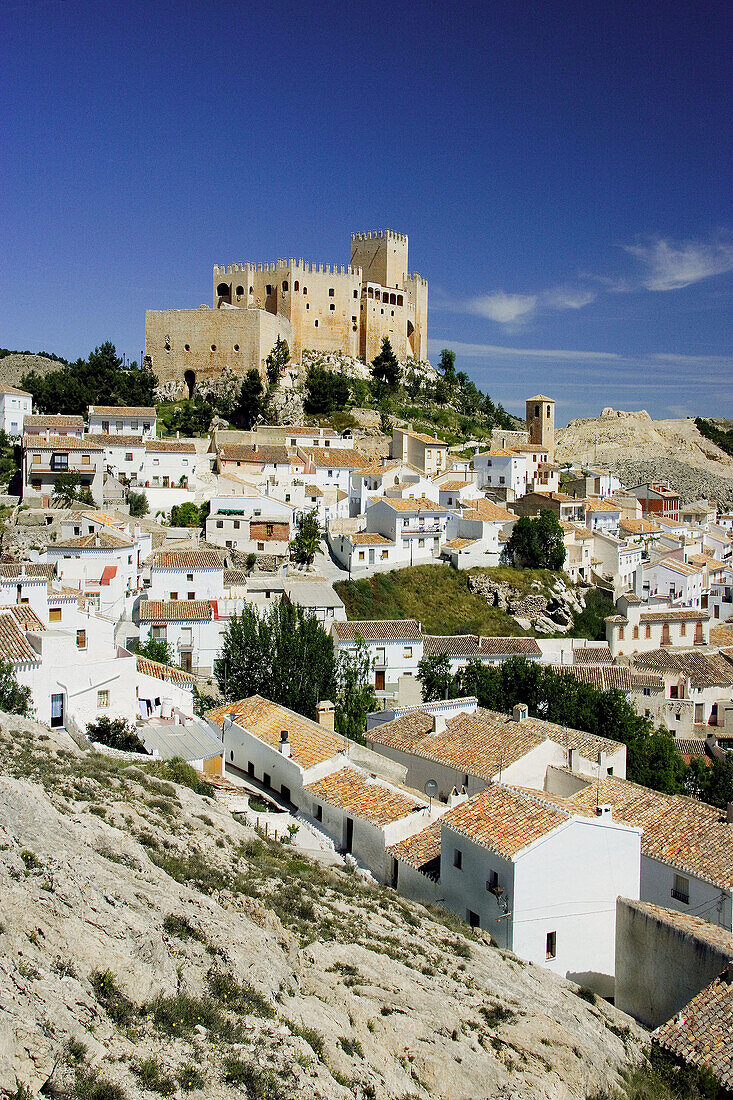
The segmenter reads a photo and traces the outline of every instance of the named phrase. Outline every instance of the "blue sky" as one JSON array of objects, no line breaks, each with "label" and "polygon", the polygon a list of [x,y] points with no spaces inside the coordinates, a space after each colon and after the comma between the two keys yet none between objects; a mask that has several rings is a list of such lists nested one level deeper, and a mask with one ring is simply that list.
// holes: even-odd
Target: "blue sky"
[{"label": "blue sky", "polygon": [[730,3],[548,0],[483,3],[287,3],[279,5],[156,0],[6,0],[0,12],[0,87],[4,121],[0,134],[0,345],[82,356],[105,338],[136,358],[144,342],[144,310],[210,304],[212,264],[295,256],[317,261],[348,263],[350,231],[389,227],[410,236],[410,267],[430,280],[429,350],[434,361],[444,345],[457,352],[457,365],[512,412],[539,389],[556,397],[558,423],[612,406],[647,409],[654,415],[733,415],[733,243],[730,56],[733,39]]}]

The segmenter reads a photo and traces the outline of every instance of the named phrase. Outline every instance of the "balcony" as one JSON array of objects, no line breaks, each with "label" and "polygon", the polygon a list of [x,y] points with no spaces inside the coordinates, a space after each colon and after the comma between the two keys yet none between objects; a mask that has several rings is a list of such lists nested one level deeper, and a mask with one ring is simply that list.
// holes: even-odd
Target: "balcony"
[{"label": "balcony", "polygon": [[689,905],[689,893],[688,893],[672,888],[670,892],[672,898],[684,904]]},{"label": "balcony", "polygon": [[432,536],[441,534],[441,528],[440,524],[420,526],[418,525],[411,524],[402,528],[400,532],[403,535],[430,535]]}]

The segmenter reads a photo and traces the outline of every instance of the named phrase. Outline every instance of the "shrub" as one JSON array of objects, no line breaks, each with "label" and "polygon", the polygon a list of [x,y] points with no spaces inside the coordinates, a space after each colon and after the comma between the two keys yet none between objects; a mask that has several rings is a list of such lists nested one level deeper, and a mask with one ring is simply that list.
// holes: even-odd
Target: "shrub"
[{"label": "shrub", "polygon": [[163,919],[163,928],[166,933],[184,941],[191,939],[195,940],[201,943],[206,943],[206,938],[196,927],[191,925],[185,917],[169,914]]},{"label": "shrub", "polygon": [[86,732],[90,740],[118,750],[141,753],[147,752],[143,743],[138,737],[134,727],[123,718],[119,717],[111,719],[107,716],[100,716],[96,721],[88,723]]},{"label": "shrub", "polygon": [[117,984],[117,979],[109,969],[102,971],[94,971],[90,976],[90,983],[99,1003],[115,1023],[123,1025],[129,1023],[137,1014],[136,1006],[124,993]]},{"label": "shrub", "polygon": [[167,761],[157,761],[153,763],[144,765],[146,771],[158,778],[187,787],[199,795],[212,796],[213,792],[212,786],[204,780],[198,772],[180,757],[174,757]]},{"label": "shrub", "polygon": [[228,1083],[246,1089],[248,1100],[286,1100],[287,1095],[280,1085],[272,1071],[235,1057],[226,1057],[224,1061],[224,1080]]},{"label": "shrub", "polygon": [[27,849],[23,849],[20,854],[25,866],[28,871],[42,870],[42,863],[34,853]]},{"label": "shrub", "polygon": [[169,1075],[162,1072],[157,1062],[152,1057],[131,1063],[131,1070],[137,1077],[142,1087],[147,1090],[157,1092],[165,1096],[171,1096],[175,1090],[175,1083]]},{"label": "shrub", "polygon": [[240,984],[230,973],[212,970],[207,975],[207,983],[212,996],[217,1001],[232,1010],[244,1014],[249,1014],[267,1018],[274,1018],[275,1010],[266,998],[255,990],[248,986]]},{"label": "shrub", "polygon": [[176,1079],[179,1085],[184,1092],[192,1091],[198,1089],[203,1089],[206,1083],[206,1078],[199,1068],[193,1064],[188,1063],[180,1066],[176,1073]]},{"label": "shrub", "polygon": [[139,492],[129,491],[128,496],[129,513],[131,517],[141,517],[149,513],[149,508],[147,498],[144,492]]}]

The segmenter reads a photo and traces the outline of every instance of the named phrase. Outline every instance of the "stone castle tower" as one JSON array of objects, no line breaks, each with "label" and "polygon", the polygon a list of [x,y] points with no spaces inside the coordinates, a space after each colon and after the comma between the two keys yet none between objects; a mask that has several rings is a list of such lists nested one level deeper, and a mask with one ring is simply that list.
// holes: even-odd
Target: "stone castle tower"
[{"label": "stone castle tower", "polygon": [[526,423],[530,443],[545,448],[548,452],[548,459],[551,464],[554,460],[554,417],[555,403],[553,399],[540,394],[526,399]]},{"label": "stone castle tower", "polygon": [[264,363],[278,336],[287,341],[292,363],[300,364],[303,351],[340,352],[370,362],[379,352],[383,337],[388,336],[398,360],[427,358],[427,282],[418,274],[408,274],[408,236],[383,229],[372,233],[352,233],[350,265],[340,267],[284,258],[272,263],[242,263],[213,268],[213,310],[203,305],[197,309],[150,311],[146,313],[146,358],[161,383],[172,383],[178,391],[192,393],[198,382],[215,380],[227,371],[242,376],[254,366],[264,376]]}]

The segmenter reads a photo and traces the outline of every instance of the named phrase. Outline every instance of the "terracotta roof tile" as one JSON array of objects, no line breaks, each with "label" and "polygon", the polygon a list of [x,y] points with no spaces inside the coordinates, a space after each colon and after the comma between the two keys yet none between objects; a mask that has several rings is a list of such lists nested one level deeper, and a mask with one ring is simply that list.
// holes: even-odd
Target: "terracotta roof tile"
[{"label": "terracotta roof tile", "polygon": [[30,397],[33,396],[29,393],[6,383],[0,381],[0,394],[3,394],[19,396],[26,396]]},{"label": "terracotta roof tile", "polygon": [[87,549],[96,550],[100,549],[113,550],[133,547],[134,543],[130,537],[118,531],[106,527],[101,530],[82,536],[62,539],[51,545],[63,549],[71,549],[82,550]]},{"label": "terracotta roof tile", "polygon": [[571,814],[556,807],[545,804],[540,797],[534,798],[527,793],[493,783],[483,791],[445,813],[440,820],[443,828],[448,828],[510,860],[529,845],[564,825],[571,818]]},{"label": "terracotta roof tile", "polygon": [[454,550],[461,550],[477,544],[478,540],[476,539],[469,539],[457,537],[443,543],[443,549]]},{"label": "terracotta roof tile", "polygon": [[480,520],[486,522],[500,522],[504,523],[516,521],[518,517],[504,508],[484,498],[467,501],[464,506],[463,513],[463,518],[469,520]]},{"label": "terracotta roof tile", "polygon": [[153,568],[164,569],[195,569],[214,570],[223,569],[223,562],[221,556],[214,550],[171,550],[159,549],[148,559]]},{"label": "terracotta roof tile", "polygon": [[162,680],[182,684],[195,683],[196,678],[191,674],[180,669],[157,662],[141,656],[137,656],[137,671],[143,674]]},{"label": "terracotta roof tile", "polygon": [[707,611],[683,608],[671,608],[666,610],[642,612],[640,616],[640,621],[645,622],[707,621],[711,618]]},{"label": "terracotta roof tile", "polygon": [[40,663],[41,658],[30,645],[26,638],[24,627],[19,622],[13,610],[5,610],[0,613],[0,654],[4,659],[12,664]]},{"label": "terracotta roof tile", "polygon": [[530,717],[518,723],[505,714],[479,708],[472,714],[462,713],[447,723],[445,730],[437,735],[431,732],[433,724],[431,716],[425,710],[417,710],[374,728],[367,734],[370,741],[424,758],[439,761],[447,766],[487,780],[493,779],[500,771],[549,739],[566,748],[578,748],[586,759],[595,759],[600,751],[613,754],[621,748],[620,743]]},{"label": "terracotta roof tile", "polygon": [[210,621],[212,617],[212,609],[210,603],[204,600],[171,600],[167,601],[151,600],[142,600],[139,606],[139,622],[163,623],[173,621]]},{"label": "terracotta roof tile", "polygon": [[340,641],[353,641],[357,635],[368,641],[419,641],[422,637],[420,625],[416,620],[410,619],[403,620],[375,620],[336,622],[332,625],[332,631]]},{"label": "terracotta roof tile", "polygon": [[23,441],[23,446],[26,451],[32,450],[39,451],[49,450],[62,452],[66,450],[89,452],[103,452],[103,447],[95,441],[94,436],[86,436],[82,438],[74,436],[56,436],[52,435],[48,437],[35,434],[25,434]]},{"label": "terracotta roof tile", "polygon": [[365,819],[380,828],[426,808],[424,804],[379,780],[370,778],[350,767],[346,767],[304,787],[312,796],[348,813]]},{"label": "terracotta roof tile", "polygon": [[153,407],[123,406],[118,407],[114,406],[89,406],[89,416],[103,416],[118,417],[122,416],[146,418],[156,418],[156,409]]},{"label": "terracotta roof tile", "polygon": [[346,536],[351,541],[353,545],[394,545],[394,542],[388,538],[380,534],[368,532],[356,532]]},{"label": "terracotta roof tile", "polygon": [[45,631],[45,627],[43,623],[29,604],[13,604],[11,605],[0,606],[0,612],[11,612],[22,627],[27,630],[38,631]]},{"label": "terracotta roof tile", "polygon": [[444,654],[454,657],[507,656],[514,655],[541,656],[541,650],[534,638],[514,637],[486,637],[473,635],[434,636],[424,635],[424,656],[432,656]]},{"label": "terracotta roof tile", "polygon": [[677,673],[690,678],[691,685],[696,688],[733,686],[733,669],[726,659],[718,654],[699,651],[685,651],[661,649],[649,652],[635,654],[633,658],[635,667]]},{"label": "terracotta roof tile", "polygon": [[195,443],[191,440],[175,439],[156,439],[145,441],[145,446],[146,452],[153,453],[167,453],[196,454],[196,449]]},{"label": "terracotta roof tile", "polygon": [[717,978],[686,1005],[677,1016],[659,1028],[655,1034],[656,1040],[663,1049],[697,1067],[706,1068],[727,1090],[733,1090],[733,983],[726,972]]},{"label": "terracotta roof tile", "polygon": [[391,846],[387,850],[393,857],[401,860],[420,870],[428,864],[438,860],[441,852],[441,823],[438,819],[419,832]]},{"label": "terracotta roof tile", "polygon": [[628,666],[606,665],[578,664],[574,665],[555,665],[550,667],[559,674],[572,676],[580,682],[588,684],[600,691],[619,690],[627,694],[631,689],[631,674]]},{"label": "terracotta roof tile", "polygon": [[350,448],[333,448],[305,447],[300,450],[311,459],[317,468],[332,468],[357,470],[363,468],[366,456],[360,451]]},{"label": "terracotta roof tile", "polygon": [[281,731],[287,730],[291,749],[291,758],[302,767],[306,769],[333,758],[343,751],[346,743],[342,738],[327,729],[297,713],[256,695],[247,699],[222,705],[207,713],[206,717],[221,725],[225,717],[234,714],[236,723],[273,749],[277,750]]},{"label": "terracotta roof tile", "polygon": [[606,645],[594,645],[573,649],[573,660],[574,664],[586,665],[591,664],[611,664],[613,660],[610,648]]},{"label": "terracotta roof tile", "polygon": [[450,510],[423,497],[412,499],[388,498],[380,498],[384,503],[398,512],[405,513],[418,514],[421,512],[428,514],[449,514]]},{"label": "terracotta roof tile", "polygon": [[49,430],[64,427],[84,430],[84,418],[80,415],[56,414],[31,414],[24,417],[24,429],[27,434],[31,434],[35,431]]}]

